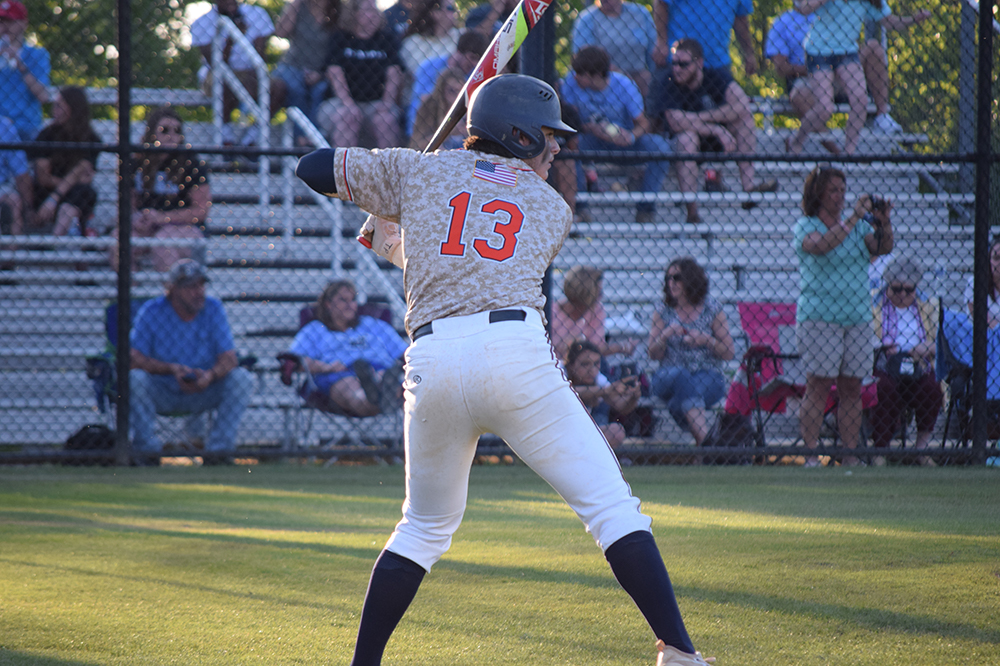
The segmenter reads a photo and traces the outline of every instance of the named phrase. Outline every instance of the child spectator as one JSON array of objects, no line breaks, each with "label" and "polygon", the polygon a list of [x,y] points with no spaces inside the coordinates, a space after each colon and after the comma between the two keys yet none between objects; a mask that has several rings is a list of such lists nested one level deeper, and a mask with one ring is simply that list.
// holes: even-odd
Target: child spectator
[{"label": "child spectator", "polygon": [[601,355],[596,346],[587,340],[577,340],[569,346],[564,365],[567,378],[612,448],[619,448],[624,442],[627,432],[622,424],[614,420],[614,416],[627,416],[635,410],[642,395],[637,376],[626,377],[612,383],[600,374]]},{"label": "child spectator", "polygon": [[[670,143],[663,137],[650,131],[650,124],[644,113],[642,97],[636,84],[624,74],[610,71],[610,59],[606,51],[598,46],[586,46],[574,55],[572,61],[573,71],[562,82],[560,93],[565,103],[576,108],[582,122],[580,129],[580,149],[584,151],[597,150],[639,153],[670,153]],[[643,192],[660,192],[664,178],[669,168],[669,163],[661,160],[646,161],[642,188]],[[636,222],[653,222],[656,205],[648,201],[637,205]],[[578,169],[577,189],[584,189],[583,169]]]}]

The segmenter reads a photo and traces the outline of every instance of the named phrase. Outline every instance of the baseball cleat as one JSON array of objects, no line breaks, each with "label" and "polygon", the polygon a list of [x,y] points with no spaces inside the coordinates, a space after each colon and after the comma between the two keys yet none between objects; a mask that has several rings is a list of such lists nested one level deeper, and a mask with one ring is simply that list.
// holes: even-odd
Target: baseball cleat
[{"label": "baseball cleat", "polygon": [[697,652],[693,654],[683,652],[672,646],[667,645],[661,640],[657,640],[657,646],[658,654],[656,666],[708,666],[708,664],[716,662],[714,658],[702,658],[701,653]]}]

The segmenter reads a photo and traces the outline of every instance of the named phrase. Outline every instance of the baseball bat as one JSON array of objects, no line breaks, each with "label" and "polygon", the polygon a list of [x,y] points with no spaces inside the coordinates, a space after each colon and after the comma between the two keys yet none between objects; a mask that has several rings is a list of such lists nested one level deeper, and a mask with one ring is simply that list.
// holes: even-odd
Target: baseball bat
[{"label": "baseball bat", "polygon": [[523,42],[528,33],[538,22],[551,3],[551,0],[521,0],[508,17],[489,45],[444,119],[441,123],[424,151],[426,153],[432,152],[440,146],[466,113],[469,99],[477,87],[503,70]]},{"label": "baseball bat", "polygon": [[[438,127],[423,153],[433,152],[440,146],[466,113],[469,99],[477,87],[487,80],[494,77],[507,65],[530,31],[538,22],[551,3],[551,0],[521,0],[505,21],[503,25],[491,42],[451,107],[447,115]],[[369,222],[374,220],[370,215],[357,238],[358,242],[370,249],[372,245],[372,233],[373,229],[369,229]]]}]

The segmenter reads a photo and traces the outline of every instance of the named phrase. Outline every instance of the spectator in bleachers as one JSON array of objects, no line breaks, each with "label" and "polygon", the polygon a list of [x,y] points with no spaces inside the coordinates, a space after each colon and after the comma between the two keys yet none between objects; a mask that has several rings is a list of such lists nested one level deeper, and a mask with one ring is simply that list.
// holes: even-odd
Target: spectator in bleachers
[{"label": "spectator in bleachers", "polygon": [[325,97],[328,87],[324,73],[331,34],[336,30],[340,7],[340,0],[293,0],[287,4],[279,18],[274,31],[275,36],[289,40],[289,47],[271,75],[271,115],[278,109],[287,106],[299,107],[314,123],[316,110]]},{"label": "spectator in bleachers", "polygon": [[641,396],[641,390],[637,376],[625,377],[614,382],[608,381],[601,373],[602,355],[593,343],[585,339],[575,341],[569,346],[564,363],[566,375],[577,394],[612,448],[619,448],[624,442],[627,432],[621,423],[615,420],[615,416],[624,417],[635,411]]},{"label": "spectator in bleachers", "polygon": [[[581,120],[579,143],[581,151],[604,150],[637,153],[671,153],[670,143],[663,136],[650,132],[650,123],[644,112],[642,97],[636,84],[624,74],[610,70],[610,60],[606,51],[597,45],[583,48],[574,55],[572,61],[573,71],[563,80],[560,91],[563,101],[577,110]],[[664,177],[669,169],[669,162],[662,160],[646,161],[642,187],[643,192],[658,192],[662,190]],[[655,203],[642,202],[637,205],[636,222],[652,222],[655,214]],[[584,187],[583,169],[579,169],[578,190]]]},{"label": "spectator in bleachers", "polygon": [[[0,234],[21,233],[17,231],[23,228],[22,202],[26,196],[30,196],[31,185],[30,166],[23,150],[0,150]],[[0,117],[0,143],[4,142],[15,143],[21,141],[12,123],[7,117]]]},{"label": "spectator in bleachers", "polygon": [[[149,115],[142,141],[150,147],[135,156],[136,166],[133,200],[132,237],[167,239],[202,239],[201,227],[205,225],[211,205],[211,191],[209,183],[209,170],[205,162],[194,155],[174,153],[172,149],[182,146],[184,141],[183,124],[176,112],[167,106],[153,110]],[[166,271],[177,261],[191,256],[191,250],[186,247],[159,246],[148,250],[155,271]],[[116,246],[111,251],[112,267],[117,271],[118,251]],[[147,253],[140,249],[133,249],[133,264]]]},{"label": "spectator in bleachers", "polygon": [[[993,236],[989,250],[989,273],[986,280],[988,287],[987,299],[988,307],[988,327],[993,329],[1000,325],[1000,236]],[[966,305],[971,318],[973,315],[974,277],[969,275],[963,295],[963,301]]]},{"label": "spectator in bleachers", "polygon": [[21,141],[32,141],[42,126],[42,104],[49,102],[47,88],[50,84],[50,54],[43,48],[27,44],[24,39],[28,24],[28,13],[25,5],[17,0],[0,0],[0,92],[0,117],[7,117],[13,124]]},{"label": "spectator in bleachers", "polygon": [[[212,92],[211,66],[212,44],[217,33],[217,25],[221,15],[228,17],[244,35],[260,56],[264,57],[267,39],[274,33],[274,25],[267,11],[262,7],[235,0],[218,0],[207,12],[194,21],[191,27],[191,44],[200,50],[203,60],[203,64],[198,74],[204,92],[210,96]],[[256,98],[258,88],[257,73],[248,55],[241,49],[233,46],[231,38],[226,40],[222,58],[231,67],[239,81],[252,97]],[[240,138],[236,136],[236,131],[231,122],[232,112],[240,105],[237,96],[224,83],[223,88],[223,145],[251,145],[257,142],[257,125],[251,125]]]},{"label": "spectator in bleachers", "polygon": [[669,410],[677,424],[688,429],[700,445],[710,430],[705,410],[718,402],[725,396],[727,386],[722,371],[722,362],[734,359],[735,348],[726,317],[721,305],[709,295],[709,280],[703,268],[691,256],[672,260],[665,272],[664,299],[656,308],[647,342],[650,360],[661,362],[651,381],[651,392],[666,402]]},{"label": "spectator in bleachers", "polygon": [[[706,67],[701,45],[695,40],[685,38],[672,47],[672,70],[669,76],[661,74],[655,82],[649,105],[651,114],[665,119],[676,153],[714,152],[731,153],[754,153],[756,149],[755,123],[747,95],[727,72]],[[757,184],[755,180],[755,168],[751,161],[738,162],[742,190],[746,192],[775,192],[779,186],[774,178]],[[697,165],[692,161],[676,163],[681,192],[694,192],[697,187]],[[690,201],[687,205],[687,223],[701,222],[697,204]],[[746,211],[756,205],[751,202],[743,202]]]},{"label": "spectator in bleachers", "polygon": [[415,72],[406,121],[407,133],[412,136],[414,124],[419,106],[431,95],[440,74],[447,68],[460,68],[467,76],[471,74],[489,43],[489,38],[474,30],[467,30],[459,35],[456,47],[451,54],[429,58],[423,61]]},{"label": "spectator in bleachers", "polygon": [[653,13],[657,34],[657,43],[652,57],[659,67],[670,69],[668,60],[673,52],[670,46],[683,39],[690,39],[699,43],[704,51],[704,65],[706,69],[719,70],[719,75],[731,77],[730,32],[734,34],[743,60],[744,70],[748,77],[757,73],[758,65],[749,27],[749,15],[753,13],[753,4],[751,0],[710,0],[706,2],[693,2],[677,0],[654,0]]},{"label": "spectator in bleachers", "polygon": [[587,46],[601,46],[609,55],[613,70],[627,74],[636,83],[643,98],[648,94],[654,64],[652,56],[656,43],[656,30],[651,13],[645,6],[624,0],[595,0],[594,4],[580,12],[573,26],[572,41],[573,52],[577,52]]},{"label": "spectator in bleachers", "polygon": [[[572,159],[557,159],[552,162],[548,182],[562,196],[574,214],[574,223],[587,221],[592,222],[592,217],[588,208],[577,205],[577,161]],[[580,127],[581,123],[578,111],[572,106],[564,102],[560,93],[561,107],[561,121],[574,128]],[[568,136],[557,136],[556,140],[562,153],[576,153],[579,149],[579,133]]]},{"label": "spectator in bleachers", "polygon": [[430,58],[447,57],[455,51],[461,30],[457,25],[456,10],[453,0],[415,0],[410,16],[410,24],[404,34],[400,49],[400,58],[404,67],[411,75],[415,75],[423,62]]},{"label": "spectator in bleachers", "polygon": [[[874,306],[874,325],[877,338],[883,349],[876,359],[875,376],[877,380],[878,403],[872,408],[872,439],[875,447],[887,448],[900,425],[901,418],[907,409],[912,410],[916,420],[915,449],[927,449],[942,405],[943,395],[934,371],[934,361],[939,314],[936,300],[920,298],[918,290],[924,269],[915,259],[903,256],[895,258],[886,268],[882,277],[886,288],[877,296]],[[922,457],[919,462],[926,465],[934,464],[930,458]],[[893,357],[898,354],[910,354],[909,359]]]},{"label": "spectator in bleachers", "polygon": [[889,29],[908,27],[929,17],[931,13],[922,11],[913,16],[894,17],[886,0],[797,0],[795,8],[802,15],[815,15],[804,40],[805,62],[809,77],[809,88],[814,100],[803,115],[801,126],[785,144],[789,153],[801,153],[809,134],[823,130],[834,109],[835,83],[840,82],[850,107],[842,150],[849,155],[855,152],[867,114],[866,75],[881,119],[876,119],[876,128],[886,131],[900,131],[898,124],[885,114],[888,106],[888,87],[887,68],[881,64],[886,56],[878,44],[880,64],[873,63],[873,40],[869,37],[864,48],[859,50],[858,42],[862,25],[866,22],[876,22]]},{"label": "spectator in bleachers", "polygon": [[558,359],[565,359],[569,347],[574,341],[584,339],[594,344],[602,356],[619,353],[631,355],[636,346],[636,341],[630,339],[620,343],[609,343],[606,338],[606,311],[601,301],[603,293],[603,273],[599,268],[577,265],[568,270],[564,278],[563,287],[564,298],[557,300],[551,310],[550,339]]},{"label": "spectator in bleachers", "polygon": [[[800,290],[796,311],[798,349],[802,356],[806,374],[806,387],[800,410],[800,425],[803,442],[810,450],[818,447],[818,436],[831,387],[836,383],[838,399],[837,421],[841,442],[849,448],[857,448],[862,406],[862,378],[868,375],[872,364],[872,299],[868,286],[868,269],[871,258],[892,252],[894,242],[890,220],[891,202],[885,201],[868,221],[865,216],[874,209],[870,195],[859,196],[850,215],[844,219],[846,176],[838,169],[816,166],[806,178],[802,198],[803,214],[794,227],[794,249],[799,260]],[[819,466],[818,456],[809,455],[806,466]],[[857,457],[847,456],[843,464],[857,464]]]},{"label": "spectator in bleachers", "polygon": [[[778,75],[784,79],[786,92],[797,115],[802,118],[816,102],[810,83],[805,54],[804,41],[815,18],[814,14],[805,15],[794,9],[777,16],[770,29],[765,46],[765,56],[771,60]],[[858,53],[868,90],[876,109],[876,115],[872,123],[873,129],[886,133],[899,133],[903,128],[888,114],[888,67],[886,53],[880,40],[867,36]],[[889,17],[893,21],[884,23],[885,27],[898,29],[921,22],[931,15],[929,11],[923,10],[909,17]],[[835,103],[846,99],[842,82],[835,78]],[[840,148],[835,142],[827,140],[821,144],[833,152],[839,152]]]},{"label": "spectator in bleachers", "polygon": [[368,316],[359,316],[356,288],[351,281],[341,280],[328,284],[317,301],[314,321],[307,324],[298,332],[291,346],[291,351],[302,358],[319,389],[329,395],[330,400],[348,414],[363,417],[379,414],[387,404],[396,404],[401,393],[400,375],[395,370],[401,367],[401,358],[409,344],[387,322]]},{"label": "spectator in bleachers", "polygon": [[[34,164],[33,201],[34,214],[28,217],[28,227],[44,228],[54,223],[53,234],[59,236],[70,234],[83,236],[97,201],[97,193],[92,184],[96,169],[99,152],[94,150],[66,152],[53,149],[37,148],[28,153]],[[90,107],[84,89],[73,86],[67,86],[60,89],[52,105],[53,122],[41,130],[35,140],[40,143],[101,143],[101,139],[91,126]]]},{"label": "spectator in bleachers", "polygon": [[158,457],[163,445],[154,431],[156,413],[199,413],[216,409],[216,415],[206,443],[204,459],[206,464],[226,462],[232,454],[240,422],[251,398],[254,381],[249,371],[238,366],[233,337],[223,305],[217,298],[206,297],[205,285],[209,278],[204,266],[192,260],[182,260],[171,267],[166,284],[166,294],[145,303],[136,315],[131,335],[131,420],[134,450],[139,456]]},{"label": "spectator in bleachers", "polygon": [[398,51],[393,36],[384,26],[384,18],[373,0],[348,0],[341,8],[340,29],[333,34],[327,61],[326,77],[335,96],[322,104],[317,112],[317,121],[334,146],[354,146],[363,127],[369,128],[379,149],[398,145],[399,109],[397,102],[403,77]]},{"label": "spectator in bleachers", "polygon": [[[453,102],[460,93],[468,75],[460,68],[452,67],[446,69],[440,74],[435,88],[419,107],[410,141],[410,147],[416,150],[423,150],[428,144],[441,122],[447,115]],[[440,148],[446,150],[461,148],[468,133],[463,120],[453,130],[451,135],[446,138]]]}]

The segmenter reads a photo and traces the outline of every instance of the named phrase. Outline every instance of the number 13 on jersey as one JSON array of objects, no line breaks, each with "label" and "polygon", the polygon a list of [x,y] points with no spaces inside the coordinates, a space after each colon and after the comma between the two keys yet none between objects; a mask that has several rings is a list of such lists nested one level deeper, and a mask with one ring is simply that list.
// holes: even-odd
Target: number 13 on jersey
[{"label": "number 13 on jersey", "polygon": [[[497,261],[503,261],[510,258],[514,255],[517,243],[517,235],[521,229],[524,218],[522,211],[515,203],[499,199],[493,199],[479,208],[482,213],[501,216],[493,228],[493,232],[502,238],[503,242],[499,248],[492,247],[487,239],[475,238],[472,244],[475,251],[481,258]],[[449,202],[452,212],[447,238],[441,245],[441,254],[447,256],[464,256],[466,247],[462,240],[465,224],[468,216],[471,196],[470,192],[462,192],[452,198]]]}]

